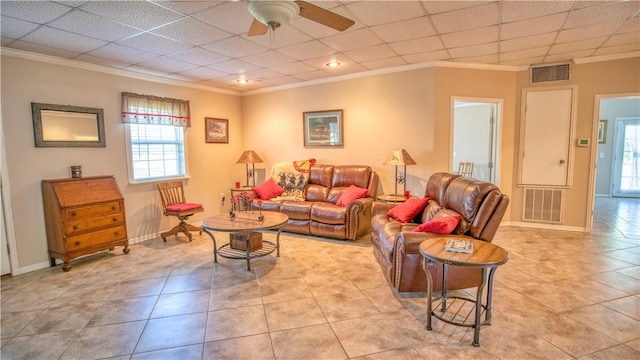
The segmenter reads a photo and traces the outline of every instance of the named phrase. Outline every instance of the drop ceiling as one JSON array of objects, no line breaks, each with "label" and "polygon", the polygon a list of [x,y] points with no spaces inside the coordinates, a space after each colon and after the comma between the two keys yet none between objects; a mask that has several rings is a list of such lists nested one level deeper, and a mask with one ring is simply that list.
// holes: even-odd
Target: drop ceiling
[{"label": "drop ceiling", "polygon": [[[300,17],[263,36],[246,37],[252,18],[247,9],[247,1],[4,1],[0,3],[2,52],[12,54],[42,54],[48,59],[65,58],[69,64],[88,63],[129,73],[243,93],[377,72],[392,71],[440,62],[463,64],[519,66],[577,60],[586,61],[616,57],[640,56],[640,1],[309,1],[314,4],[354,20],[355,24],[343,33]],[[339,61],[340,67],[328,68],[329,61]],[[249,80],[246,84],[238,84],[240,77]]]}]

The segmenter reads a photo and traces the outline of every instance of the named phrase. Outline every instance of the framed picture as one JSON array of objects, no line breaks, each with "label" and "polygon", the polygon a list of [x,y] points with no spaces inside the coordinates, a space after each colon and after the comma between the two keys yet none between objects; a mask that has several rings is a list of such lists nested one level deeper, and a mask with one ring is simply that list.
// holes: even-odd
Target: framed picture
[{"label": "framed picture", "polygon": [[598,143],[606,143],[607,129],[607,120],[600,120],[598,131]]},{"label": "framed picture", "polygon": [[331,146],[340,147],[344,145],[343,132],[343,109],[338,110],[319,111],[309,112],[303,112],[304,147],[318,147]]},{"label": "framed picture", "polygon": [[229,143],[228,119],[209,118],[205,118],[205,137],[206,143]]}]

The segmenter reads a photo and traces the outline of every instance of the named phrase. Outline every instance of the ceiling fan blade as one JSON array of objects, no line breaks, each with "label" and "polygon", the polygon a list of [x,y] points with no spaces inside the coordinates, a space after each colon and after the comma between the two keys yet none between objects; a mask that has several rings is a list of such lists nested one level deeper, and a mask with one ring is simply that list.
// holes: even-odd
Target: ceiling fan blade
[{"label": "ceiling fan blade", "polygon": [[254,18],[251,24],[247,34],[249,36],[255,36],[262,35],[266,34],[268,30],[268,26],[262,23],[256,19]]},{"label": "ceiling fan blade", "polygon": [[297,0],[295,1],[301,9],[299,15],[306,18],[337,30],[342,32],[351,26],[356,22],[352,20],[330,11],[307,2],[306,1]]}]

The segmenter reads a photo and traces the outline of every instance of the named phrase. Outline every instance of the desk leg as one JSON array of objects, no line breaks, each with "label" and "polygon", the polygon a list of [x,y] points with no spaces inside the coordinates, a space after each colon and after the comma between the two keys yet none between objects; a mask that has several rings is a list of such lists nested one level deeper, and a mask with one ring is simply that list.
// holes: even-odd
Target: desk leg
[{"label": "desk leg", "polygon": [[203,231],[212,239],[213,244],[214,262],[215,263],[217,263],[217,246],[215,236],[207,229],[203,227]]},{"label": "desk leg", "polygon": [[432,330],[432,277],[430,272],[428,269],[428,265],[430,261],[423,256],[422,261],[424,270],[426,274],[427,280],[427,321],[426,330]]},{"label": "desk leg", "polygon": [[483,266],[482,271],[482,279],[480,284],[477,289],[475,309],[474,337],[472,345],[475,347],[480,347],[479,340],[479,336],[481,325],[482,301],[482,296],[487,279],[487,268]]}]

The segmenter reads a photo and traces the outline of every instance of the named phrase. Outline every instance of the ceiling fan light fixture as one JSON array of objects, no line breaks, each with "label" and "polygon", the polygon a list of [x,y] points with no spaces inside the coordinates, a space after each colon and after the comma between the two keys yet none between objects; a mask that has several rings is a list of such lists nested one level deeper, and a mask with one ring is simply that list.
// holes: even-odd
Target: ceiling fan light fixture
[{"label": "ceiling fan light fixture", "polygon": [[262,23],[268,26],[272,29],[278,28],[280,26],[289,22],[299,14],[300,8],[295,2],[291,1],[250,1],[248,5],[248,10],[253,17]]}]

